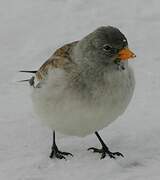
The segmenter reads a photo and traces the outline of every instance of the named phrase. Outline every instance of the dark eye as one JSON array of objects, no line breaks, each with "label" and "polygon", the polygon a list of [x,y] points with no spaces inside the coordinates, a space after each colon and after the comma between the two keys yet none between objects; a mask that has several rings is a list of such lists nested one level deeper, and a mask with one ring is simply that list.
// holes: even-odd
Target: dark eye
[{"label": "dark eye", "polygon": [[109,52],[113,49],[112,48],[110,45],[106,44],[103,46],[103,50],[107,52]]}]

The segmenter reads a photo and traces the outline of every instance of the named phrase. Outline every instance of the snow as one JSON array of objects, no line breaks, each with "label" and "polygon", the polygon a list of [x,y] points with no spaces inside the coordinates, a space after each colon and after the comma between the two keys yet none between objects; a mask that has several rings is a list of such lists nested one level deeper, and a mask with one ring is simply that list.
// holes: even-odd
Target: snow
[{"label": "snow", "polygon": [[[12,1],[8,0],[0,0],[0,20],[1,24],[0,37],[0,100],[1,104],[0,113],[0,179],[7,180],[25,180],[78,179],[90,179],[94,180],[98,179],[121,180],[156,180],[160,179],[160,143],[159,139],[160,135],[160,113],[159,109],[160,105],[160,74],[159,67],[160,63],[159,44],[160,14],[159,8],[160,4],[159,0],[136,0],[132,1],[124,0],[115,1],[109,0],[94,0],[90,1],[84,0],[27,0],[16,0]],[[43,126],[34,114],[30,97],[30,89],[27,83],[17,83],[17,81],[31,76],[17,72],[20,70],[36,70],[53,52],[58,47],[64,44],[81,38],[101,25],[112,25],[118,27],[125,34],[129,41],[130,47],[137,55],[136,59],[130,62],[135,71],[136,81],[136,88],[134,96],[125,114],[107,128],[103,129],[100,133],[112,151],[121,151],[126,157],[114,160],[107,157],[103,160],[99,160],[100,156],[86,151],[89,146],[99,146],[99,142],[94,135],[90,135],[84,138],[58,135],[57,139],[60,149],[73,153],[74,157],[68,157],[68,161],[62,160],[49,159],[50,146],[52,141],[51,130]]]}]

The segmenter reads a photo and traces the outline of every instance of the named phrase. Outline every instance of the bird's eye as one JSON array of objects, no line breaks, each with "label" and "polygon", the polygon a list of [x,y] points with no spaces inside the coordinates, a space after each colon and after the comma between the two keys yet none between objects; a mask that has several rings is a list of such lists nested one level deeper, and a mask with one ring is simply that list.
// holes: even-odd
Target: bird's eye
[{"label": "bird's eye", "polygon": [[112,48],[110,45],[106,44],[103,46],[103,50],[107,52],[109,52],[113,49]]}]

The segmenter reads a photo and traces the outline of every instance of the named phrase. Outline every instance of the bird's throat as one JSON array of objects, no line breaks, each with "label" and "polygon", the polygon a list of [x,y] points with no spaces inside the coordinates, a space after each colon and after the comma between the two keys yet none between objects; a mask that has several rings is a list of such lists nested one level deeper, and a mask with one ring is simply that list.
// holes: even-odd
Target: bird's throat
[{"label": "bird's throat", "polygon": [[125,70],[125,66],[123,62],[122,62],[118,59],[117,58],[114,62],[114,63],[116,66],[117,70]]}]

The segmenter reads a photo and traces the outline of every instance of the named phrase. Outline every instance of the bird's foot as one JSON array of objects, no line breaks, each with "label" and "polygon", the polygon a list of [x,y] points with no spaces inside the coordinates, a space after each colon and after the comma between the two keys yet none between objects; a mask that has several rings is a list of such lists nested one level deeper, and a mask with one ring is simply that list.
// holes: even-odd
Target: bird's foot
[{"label": "bird's foot", "polygon": [[118,156],[124,157],[122,153],[118,152],[113,152],[109,151],[108,147],[105,145],[103,145],[101,149],[99,149],[94,147],[88,148],[88,150],[92,150],[92,152],[96,153],[100,153],[101,155],[101,159],[104,159],[106,156],[107,155],[111,158],[115,159],[117,155]]},{"label": "bird's foot", "polygon": [[66,161],[66,157],[64,156],[70,156],[68,155],[73,156],[72,154],[68,152],[64,152],[60,151],[59,150],[56,145],[52,147],[52,149],[51,153],[49,157],[52,159],[53,158],[61,159],[65,159]]}]

